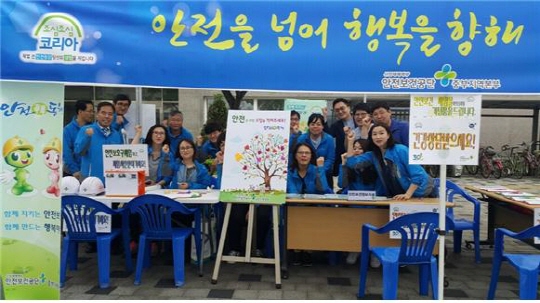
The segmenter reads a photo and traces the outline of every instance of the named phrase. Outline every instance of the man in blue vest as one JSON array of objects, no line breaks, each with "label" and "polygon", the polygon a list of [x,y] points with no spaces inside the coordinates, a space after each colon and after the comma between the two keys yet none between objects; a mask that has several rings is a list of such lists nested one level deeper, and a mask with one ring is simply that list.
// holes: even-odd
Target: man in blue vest
[{"label": "man in blue vest", "polygon": [[63,163],[63,171],[65,176],[74,176],[81,181],[81,156],[74,152],[76,137],[81,127],[90,124],[94,121],[94,106],[92,101],[88,100],[78,100],[75,105],[76,115],[71,122],[66,125],[63,130],[63,153],[62,157]]},{"label": "man in blue vest", "polygon": [[77,135],[75,143],[75,153],[80,154],[82,158],[81,165],[81,174],[83,179],[89,176],[99,177],[103,183],[105,183],[103,163],[103,156],[102,145],[123,144],[122,136],[120,132],[111,127],[114,115],[114,105],[106,101],[98,104],[96,118],[96,122],[90,125],[81,127]]}]

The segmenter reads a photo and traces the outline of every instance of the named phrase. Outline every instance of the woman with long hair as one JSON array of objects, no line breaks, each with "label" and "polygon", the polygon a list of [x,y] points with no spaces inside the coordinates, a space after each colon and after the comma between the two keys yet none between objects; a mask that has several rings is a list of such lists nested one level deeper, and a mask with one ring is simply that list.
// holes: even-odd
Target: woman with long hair
[{"label": "woman with long hair", "polygon": [[[167,188],[172,178],[171,159],[173,159],[169,149],[170,141],[165,127],[160,124],[156,124],[149,129],[143,143],[148,146],[148,156],[149,176],[146,177],[145,183],[147,186],[158,185],[163,188]],[[140,136],[142,129],[140,126],[136,126],[136,134],[131,144],[138,144],[140,140]]]},{"label": "woman with long hair", "polygon": [[354,135],[348,135],[349,140],[347,166],[357,171],[373,165],[378,175],[378,179],[381,183],[385,191],[387,197],[391,197],[396,200],[408,200],[413,197],[437,197],[438,191],[433,178],[428,175],[421,165],[408,164],[408,155],[409,151],[407,146],[395,143],[390,130],[388,126],[381,124],[375,124],[371,129],[369,135],[369,151],[359,156],[353,156],[353,149]]}]

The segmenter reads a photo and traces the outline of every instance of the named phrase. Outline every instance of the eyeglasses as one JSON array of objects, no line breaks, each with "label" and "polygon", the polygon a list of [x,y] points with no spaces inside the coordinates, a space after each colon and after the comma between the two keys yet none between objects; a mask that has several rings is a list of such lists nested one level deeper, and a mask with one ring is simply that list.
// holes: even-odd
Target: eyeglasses
[{"label": "eyeglasses", "polygon": [[302,155],[311,155],[311,152],[307,151],[298,151],[297,154]]},{"label": "eyeglasses", "polygon": [[301,119],[297,118],[294,118],[292,116],[290,120],[293,121],[298,121]]},{"label": "eyeglasses", "polygon": [[187,151],[193,148],[191,147],[180,147],[180,149],[179,147],[180,151]]},{"label": "eyeglasses", "polygon": [[165,135],[165,132],[158,132],[154,131],[153,133],[154,135],[163,136]]}]

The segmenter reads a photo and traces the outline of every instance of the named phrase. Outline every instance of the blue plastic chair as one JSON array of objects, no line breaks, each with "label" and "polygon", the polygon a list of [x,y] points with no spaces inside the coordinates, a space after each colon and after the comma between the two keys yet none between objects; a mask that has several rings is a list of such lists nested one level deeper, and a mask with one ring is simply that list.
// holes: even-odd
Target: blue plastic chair
[{"label": "blue plastic chair", "polygon": [[[201,256],[201,211],[197,208],[189,208],[179,202],[164,196],[152,194],[146,194],[133,199],[127,204],[126,208],[133,214],[137,214],[141,217],[142,231],[139,237],[139,244],[134,285],[140,285],[143,265],[149,265],[151,240],[172,240],[174,274],[175,286],[180,287],[185,283],[184,246],[186,241],[194,233],[196,246],[197,255]],[[195,227],[172,227],[172,213],[179,213],[185,215],[194,215],[195,223]]]},{"label": "blue plastic chair", "polygon": [[474,247],[475,251],[475,263],[481,263],[480,246],[480,202],[475,198],[470,195],[457,185],[451,181],[447,180],[446,183],[446,191],[447,201],[455,203],[454,199],[456,195],[464,198],[468,202],[473,204],[473,221],[463,218],[458,218],[454,216],[454,208],[447,208],[447,216],[448,220],[452,221],[452,228],[447,228],[447,230],[453,230],[453,249],[454,253],[460,253],[461,249],[462,235],[464,230],[472,230],[473,234]]},{"label": "blue plastic chair", "polygon": [[[360,282],[359,286],[358,297],[360,298],[365,297],[366,279],[370,254],[371,253],[381,261],[383,274],[383,292],[382,296],[384,300],[397,298],[398,278],[399,265],[419,265],[419,280],[420,288],[419,293],[422,295],[428,295],[428,280],[431,279],[433,299],[438,299],[437,286],[438,288],[437,263],[436,259],[433,255],[433,250],[437,239],[438,217],[437,213],[420,212],[401,216],[391,221],[379,228],[377,228],[370,224],[364,224],[362,228],[362,247],[360,267]],[[396,231],[401,234],[401,243],[400,247],[370,247],[369,240],[370,230],[380,234]],[[413,231],[409,235],[408,230]]]},{"label": "blue plastic chair", "polygon": [[515,239],[523,240],[535,237],[540,237],[540,225],[536,225],[520,232],[513,232],[503,228],[497,228],[495,231],[495,236],[494,253],[491,279],[487,299],[494,299],[496,289],[501,265],[503,261],[507,261],[519,271],[519,295],[520,299],[532,300],[537,299],[538,285],[538,276],[540,273],[540,254],[517,254],[504,252],[504,237],[506,236]]},{"label": "blue plastic chair", "polygon": [[[113,215],[118,214],[122,214],[124,210],[114,210],[99,202],[84,196],[68,195],[62,197],[62,217],[67,231],[64,236],[62,242],[60,277],[60,285],[63,287],[65,281],[68,262],[71,270],[76,270],[77,266],[78,246],[79,242],[96,242],[97,246],[98,271],[100,288],[108,288],[110,284],[110,262],[111,244],[112,240],[122,234],[121,229],[113,228],[110,233],[97,233],[95,225],[96,223],[96,213],[101,213]],[[132,270],[131,257],[129,247],[129,238],[123,237],[123,242],[126,261],[126,270],[131,273]]]}]

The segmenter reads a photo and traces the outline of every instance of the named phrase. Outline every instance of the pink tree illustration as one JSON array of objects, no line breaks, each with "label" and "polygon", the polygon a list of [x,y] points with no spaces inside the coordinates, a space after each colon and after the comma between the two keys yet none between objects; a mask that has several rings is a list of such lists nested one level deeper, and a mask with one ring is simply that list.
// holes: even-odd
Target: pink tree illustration
[{"label": "pink tree illustration", "polygon": [[267,135],[256,135],[251,139],[249,144],[246,144],[241,152],[237,153],[236,158],[242,168],[245,180],[254,178],[261,179],[260,185],[264,185],[265,190],[271,190],[271,182],[272,178],[281,178],[286,179],[287,171],[287,167],[288,139],[284,138],[280,135],[269,134]]}]

